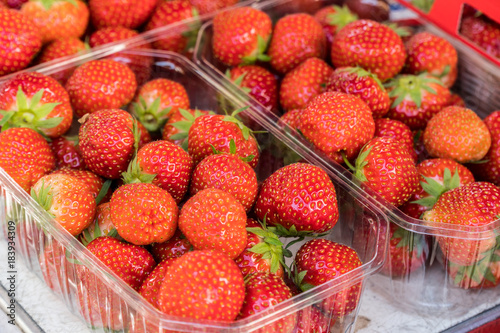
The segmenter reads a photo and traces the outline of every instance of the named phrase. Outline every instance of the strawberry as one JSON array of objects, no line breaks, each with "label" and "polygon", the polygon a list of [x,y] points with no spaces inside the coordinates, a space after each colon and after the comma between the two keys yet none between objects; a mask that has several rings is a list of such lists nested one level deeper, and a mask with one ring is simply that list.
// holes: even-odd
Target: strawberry
[{"label": "strawberry", "polygon": [[85,162],[88,168],[95,173],[106,178],[115,179],[119,178],[127,168],[136,150],[136,145],[140,147],[151,140],[148,133],[128,112],[118,109],[110,109],[97,111],[82,119],[82,124],[79,130],[79,146]]},{"label": "strawberry", "polygon": [[48,287],[63,297],[70,297],[70,285],[77,282],[75,279],[75,267],[66,257],[66,253],[67,249],[58,241],[53,238],[51,240],[46,242],[38,258],[38,260],[43,278]]},{"label": "strawberry", "polygon": [[323,313],[318,307],[312,305],[299,311],[297,315],[297,323],[296,328],[291,332],[296,333],[308,333],[312,332],[317,333],[329,333],[335,322],[335,318],[330,318]]},{"label": "strawberry", "polygon": [[477,289],[479,290],[487,288],[494,288],[500,284],[500,252],[498,238],[497,239],[497,245],[492,249],[488,251],[486,256],[477,263],[467,266],[462,266],[448,261],[446,267],[449,278],[453,285],[463,289]]},{"label": "strawberry", "polygon": [[[162,136],[163,140],[166,140],[174,143],[180,146],[187,151],[188,149],[188,144],[187,140],[189,128],[185,129],[178,125],[180,124],[185,121],[190,124],[198,117],[205,114],[209,114],[211,111],[192,109],[185,110],[183,109],[178,109],[177,111],[173,111],[165,124],[162,132]],[[174,124],[178,122],[179,124]]]},{"label": "strawberry", "polygon": [[420,219],[422,214],[433,206],[441,194],[456,187],[469,183],[474,182],[474,178],[471,172],[464,166],[450,159],[441,159],[430,159],[422,161],[417,167],[420,177],[420,185],[410,198],[401,208],[402,211],[413,218]]},{"label": "strawberry", "polygon": [[446,88],[450,88],[456,80],[457,74],[457,65],[458,59],[456,50],[450,42],[443,38],[427,32],[420,32],[412,36],[405,44],[407,53],[407,57],[405,65],[405,72],[416,75],[425,72],[441,80]]},{"label": "strawberry", "polygon": [[12,179],[28,193],[31,187],[43,176],[53,170],[55,166],[55,159],[50,147],[45,139],[34,130],[27,128],[11,128],[0,132],[0,168],[4,170]]},{"label": "strawberry", "polygon": [[209,250],[196,250],[185,254],[174,262],[168,269],[160,289],[158,300],[160,310],[168,315],[190,318],[226,321],[231,321],[236,318],[245,298],[245,287],[242,275],[234,262],[222,253]]},{"label": "strawberry", "polygon": [[105,202],[98,205],[96,209],[96,213],[95,217],[94,222],[89,225],[78,237],[78,238],[85,246],[95,239],[102,236],[108,236],[122,240],[124,239],[119,236],[112,222],[111,217],[111,211],[109,202]]},{"label": "strawberry", "polygon": [[369,141],[360,152],[354,166],[348,164],[349,168],[353,171],[354,175],[358,180],[377,193],[390,203],[396,206],[403,205],[418,188],[418,173],[413,159],[405,146],[391,137],[376,137]]},{"label": "strawberry", "polygon": [[424,129],[429,120],[437,113],[449,104],[451,94],[449,90],[443,86],[440,80],[433,77],[424,72],[424,73],[417,75],[406,74],[397,76],[386,84],[391,100],[391,105],[386,117],[401,121],[412,129]]},{"label": "strawberry", "polygon": [[348,7],[344,6],[342,7],[335,5],[330,5],[323,8],[319,10],[314,14],[314,18],[321,24],[328,42],[328,46],[331,46],[334,36],[336,32],[343,28],[345,25],[358,19],[356,14],[350,11]]},{"label": "strawberry", "polygon": [[165,190],[172,196],[176,203],[180,203],[184,197],[188,190],[191,176],[193,169],[193,162],[190,156],[180,147],[168,141],[162,140],[157,140],[149,143],[143,146],[137,153],[137,162],[141,170],[124,176],[125,181],[129,183],[139,181],[141,181],[141,173],[156,175],[151,183]]},{"label": "strawberry", "polygon": [[260,66],[254,65],[248,65],[246,66],[239,66],[231,68],[226,74],[230,80],[259,102],[266,108],[272,111],[277,111],[278,103],[278,90],[276,77],[266,69]]},{"label": "strawberry", "polygon": [[414,141],[413,134],[409,127],[400,121],[386,118],[379,118],[375,120],[375,132],[374,137],[390,137],[401,143],[404,147],[405,146],[416,164],[418,157],[414,147]]},{"label": "strawberry", "polygon": [[75,236],[79,234],[91,224],[94,218],[96,210],[96,202],[87,184],[73,176],[62,174],[50,174],[42,177],[34,184],[30,194],[40,205],[47,212],[65,229],[72,235]]},{"label": "strawberry", "polygon": [[42,46],[41,36],[38,30],[30,19],[17,10],[5,9],[0,8],[0,41],[2,56],[0,63],[0,76],[16,72],[27,67],[31,62]]},{"label": "strawberry", "polygon": [[21,13],[32,20],[42,39],[42,43],[50,42],[57,39],[73,37],[78,38],[82,37],[87,27],[89,19],[89,10],[86,3],[80,0],[62,0],[54,1],[34,0],[23,4],[20,10]]},{"label": "strawberry", "polygon": [[331,52],[331,58],[332,62],[335,67],[353,66],[359,66],[375,74],[383,82],[393,77],[400,72],[405,63],[406,53],[403,42],[396,32],[387,26],[372,20],[358,20],[348,24],[336,34],[332,43]]},{"label": "strawberry", "polygon": [[245,248],[247,242],[246,225],[246,214],[242,205],[230,194],[218,189],[213,188],[209,188],[199,192],[193,196],[185,203],[180,212],[178,222],[179,228],[195,249],[204,250],[208,249],[220,251],[232,259],[236,258]]},{"label": "strawberry", "polygon": [[131,112],[136,115],[138,119],[149,131],[154,132],[160,130],[164,125],[169,117],[179,109],[189,109],[190,103],[188,95],[183,85],[174,81],[163,78],[159,78],[150,81],[143,85],[139,90],[135,98],[131,108]]},{"label": "strawberry", "polygon": [[78,136],[61,136],[54,139],[49,143],[56,160],[56,167],[61,168],[65,167],[73,169],[85,169],[86,167],[78,145]]},{"label": "strawberry", "polygon": [[157,5],[158,0],[144,0],[139,3],[134,0],[89,0],[88,5],[90,10],[91,20],[94,26],[99,29],[105,27],[113,27],[122,26],[126,28],[133,29],[137,28],[147,21]]},{"label": "strawberry", "polygon": [[202,15],[216,12],[220,10],[234,5],[238,3],[238,0],[189,0],[189,1],[193,6],[197,8],[198,12]]},{"label": "strawberry", "polygon": [[77,116],[81,117],[86,114],[95,112],[99,110],[118,108],[129,103],[134,96],[137,85],[134,73],[125,65],[112,60],[93,60],[85,63],[76,69],[66,83],[65,87],[70,97],[71,103]]},{"label": "strawberry", "polygon": [[466,17],[462,20],[460,28],[460,34],[474,43],[494,57],[500,58],[500,23],[493,21],[483,14],[479,15],[474,15]]},{"label": "strawberry", "polygon": [[460,163],[474,162],[482,159],[487,153],[491,145],[491,136],[485,123],[479,118],[475,112],[467,108],[452,106],[447,106],[429,120],[424,132],[423,137],[424,144],[426,149],[431,156],[436,157],[453,159]]},{"label": "strawberry", "polygon": [[465,101],[463,100],[461,96],[457,94],[452,92],[448,102],[448,105],[446,106],[455,106],[466,107]]},{"label": "strawberry", "polygon": [[300,123],[300,117],[302,113],[303,109],[294,109],[286,112],[280,117],[281,122],[282,122],[294,129],[298,128],[298,127]]},{"label": "strawberry", "polygon": [[277,170],[265,180],[260,189],[254,209],[256,216],[263,221],[265,217],[267,225],[277,226],[280,233],[286,233],[284,229],[288,229],[292,236],[298,232],[323,233],[332,229],[337,222],[339,215],[335,187],[326,172],[319,167],[304,163],[293,163]]},{"label": "strawberry", "polygon": [[[153,13],[146,27],[147,31],[159,29],[167,25],[178,24],[178,27],[169,31],[165,38],[159,39],[153,42],[154,48],[173,52],[182,53],[189,50],[194,46],[196,39],[196,35],[200,24],[198,18],[198,13],[195,7],[191,5],[188,1],[182,0],[173,0],[171,1],[160,1]],[[187,23],[179,26],[180,21],[190,21],[191,23]]]},{"label": "strawberry", "polygon": [[139,294],[143,297],[151,304],[156,308],[159,309],[158,300],[158,295],[164,278],[168,269],[177,258],[168,258],[158,264],[143,282],[139,290]]},{"label": "strawberry", "polygon": [[341,152],[344,151],[348,159],[354,158],[358,153],[362,146],[372,138],[375,130],[375,126],[371,110],[362,100],[355,96],[339,92],[326,92],[313,98],[301,114],[298,128],[305,138],[314,144],[314,146],[338,163],[342,163],[342,157]]},{"label": "strawberry", "polygon": [[197,164],[193,172],[189,189],[192,196],[204,189],[211,188],[220,189],[234,196],[237,201],[241,203],[247,213],[251,209],[255,201],[258,191],[257,178],[256,173],[250,165],[235,155],[235,146],[231,146],[231,153],[223,153],[206,156],[201,162]]},{"label": "strawberry", "polygon": [[68,168],[62,168],[54,171],[52,174],[63,174],[72,176],[78,179],[88,186],[88,189],[93,197],[96,199],[100,192],[103,187],[104,183],[103,179],[92,172],[88,170],[76,170]]},{"label": "strawberry", "polygon": [[167,259],[180,257],[191,249],[193,249],[191,245],[184,235],[177,229],[173,236],[167,241],[160,243],[154,243],[150,245],[150,251],[157,262],[160,262]]},{"label": "strawberry", "polygon": [[[238,319],[246,318],[275,306],[280,303],[289,299],[293,296],[290,289],[281,278],[276,275],[265,272],[255,272],[245,278],[245,298],[239,314]],[[261,333],[268,332],[289,332],[295,327],[297,316],[295,312],[283,318],[267,324],[262,328],[255,331]]]},{"label": "strawberry", "polygon": [[381,118],[388,112],[390,104],[389,95],[376,75],[368,72],[360,67],[342,67],[334,70],[327,82],[326,91],[336,91],[354,95],[362,99],[370,108],[374,118]]},{"label": "strawberry", "polygon": [[212,46],[215,57],[226,65],[233,66],[244,64],[251,64],[259,60],[270,60],[264,54],[272,32],[272,23],[270,18],[265,12],[249,7],[240,7],[219,13],[213,18],[213,31]]},{"label": "strawberry", "polygon": [[[457,227],[466,228],[470,227],[479,228],[483,227],[498,219],[500,215],[500,189],[491,183],[481,182],[473,182],[456,188],[446,192],[441,195],[434,206],[423,214],[423,220],[425,220],[427,225],[432,225],[436,222],[450,224]],[[460,233],[459,237],[450,237],[436,236],[437,240],[446,260],[459,265],[468,266],[476,263],[487,255],[487,251],[493,248],[496,244],[494,231],[487,230],[479,234],[475,233],[471,235]],[[453,230],[450,235],[453,236]]]},{"label": "strawberry", "polygon": [[57,138],[66,132],[70,128],[73,118],[73,114],[68,94],[62,86],[54,79],[48,76],[34,72],[19,74],[4,82],[0,88],[0,126],[4,130],[10,127],[29,127],[50,138]]},{"label": "strawberry", "polygon": [[314,58],[308,58],[295,68],[286,74],[282,81],[279,94],[280,98],[280,103],[283,109],[288,110],[305,108],[310,100],[325,91],[326,82],[327,82],[333,71],[329,65],[321,59],[313,57]]},{"label": "strawberry", "polygon": [[309,58],[316,57],[321,59],[324,58],[326,51],[326,37],[321,25],[310,15],[303,13],[297,13],[284,16],[277,21],[275,25],[269,47],[268,54],[271,58],[270,63],[273,68],[279,73],[284,74],[295,68],[304,61]]},{"label": "strawberry", "polygon": [[[318,238],[309,241],[303,244],[298,251],[295,257],[294,263],[295,267],[295,279],[299,287],[303,292],[336,278],[340,283],[348,284],[348,280],[341,276],[361,266],[362,264],[356,252],[348,246],[325,239]],[[334,295],[327,298],[321,302],[321,309],[335,318],[340,318],[345,316],[354,311],[357,307],[360,295],[362,282],[361,281],[353,285],[348,285]]]},{"label": "strawberry", "polygon": [[111,217],[112,222],[121,237],[132,244],[141,245],[146,245],[156,242],[164,242],[171,238],[174,234],[177,228],[178,208],[175,201],[168,192],[150,183],[133,183],[120,186],[113,194],[110,201]]}]

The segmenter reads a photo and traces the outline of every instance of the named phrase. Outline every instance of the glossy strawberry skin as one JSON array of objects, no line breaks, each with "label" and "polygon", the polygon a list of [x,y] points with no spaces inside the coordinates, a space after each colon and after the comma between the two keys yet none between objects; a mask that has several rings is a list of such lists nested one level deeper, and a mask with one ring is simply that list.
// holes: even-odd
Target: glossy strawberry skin
[{"label": "glossy strawberry skin", "polygon": [[406,52],[402,40],[392,29],[377,22],[369,20],[357,20],[347,25],[336,34],[331,47],[331,58],[332,62],[335,67],[351,66],[359,66],[377,75],[381,81],[385,81],[400,72],[404,65],[406,57]]},{"label": "glossy strawberry skin", "polygon": [[190,3],[195,7],[196,7],[200,15],[216,12],[217,11],[234,5],[238,3],[238,0],[189,0]]},{"label": "glossy strawberry skin", "polygon": [[99,28],[111,26],[112,27],[121,26],[132,29],[138,28],[142,24],[148,19],[158,3],[158,0],[151,0],[141,1],[140,4],[133,0],[90,0],[88,4],[89,6],[92,22],[95,27]]},{"label": "glossy strawberry skin", "polygon": [[53,174],[63,174],[72,176],[78,179],[88,186],[89,191],[94,198],[98,198],[97,197],[104,183],[103,179],[92,172],[88,170],[76,170],[69,168],[61,168],[51,173]]},{"label": "glossy strawberry skin", "polygon": [[298,128],[298,127],[300,123],[300,118],[302,111],[302,109],[295,109],[287,111],[280,118],[281,121],[289,126],[294,129]]},{"label": "glossy strawberry skin", "polygon": [[246,214],[242,205],[231,195],[219,189],[209,188],[199,192],[188,200],[183,206],[180,212],[178,222],[179,228],[195,249],[206,250],[206,249],[215,250],[223,253],[232,259],[236,258],[244,249],[247,243],[246,222]]},{"label": "glossy strawberry skin", "polygon": [[161,262],[166,259],[175,258],[179,257],[188,252],[192,247],[187,238],[183,235],[179,229],[177,229],[173,236],[167,241],[160,243],[154,243],[150,245],[149,249],[153,256],[157,262]]},{"label": "glossy strawberry skin", "polygon": [[168,269],[172,264],[176,258],[170,258],[163,261],[159,263],[147,277],[142,284],[139,290],[139,294],[143,297],[151,304],[156,308],[159,309],[158,300],[158,294],[162,283]]},{"label": "glossy strawberry skin", "polygon": [[20,185],[25,191],[29,193],[30,188],[43,176],[51,171],[55,168],[55,159],[50,147],[45,139],[34,130],[27,128],[12,128],[7,130],[0,132],[0,167]]},{"label": "glossy strawberry skin", "polygon": [[77,237],[84,245],[88,244],[92,241],[97,237],[104,236],[111,236],[115,238],[123,241],[123,238],[118,235],[111,219],[111,212],[109,200],[105,202],[100,204],[96,208],[96,212],[94,221]]},{"label": "glossy strawberry skin", "polygon": [[70,138],[63,136],[61,136],[49,142],[49,143],[56,160],[56,167],[60,168],[67,167],[73,169],[86,169],[85,163],[82,156],[79,148],[75,141]]},{"label": "glossy strawberry skin", "polygon": [[255,65],[249,65],[245,66],[239,66],[231,68],[230,73],[230,79],[234,81],[244,74],[240,87],[250,89],[248,94],[253,97],[265,107],[273,111],[277,111],[278,101],[278,84],[274,75],[263,67]]},{"label": "glossy strawberry skin", "polygon": [[262,185],[253,211],[261,221],[265,218],[268,225],[281,225],[288,229],[294,226],[299,231],[308,231],[318,233],[325,232],[333,228],[339,217],[336,194],[333,184],[325,171],[318,167],[303,163],[294,163],[279,169],[266,179]]},{"label": "glossy strawberry skin", "polygon": [[317,307],[313,305],[299,311],[297,317],[297,324],[296,328],[292,333],[306,333],[310,332],[321,333],[326,333],[330,332],[330,328],[334,326],[335,320],[334,318],[330,318]]},{"label": "glossy strawberry skin", "polygon": [[308,58],[315,57],[322,59],[326,52],[326,37],[320,24],[310,15],[302,13],[287,15],[278,20],[274,28],[272,37],[269,47],[268,54],[271,58],[270,65],[278,72],[282,74],[286,73],[296,67]]},{"label": "glossy strawberry skin", "polygon": [[405,146],[416,164],[418,158],[417,154],[414,148],[413,138],[413,134],[409,127],[403,123],[399,121],[391,119],[385,118],[379,118],[375,120],[375,125],[376,127],[374,137],[381,137],[386,136],[391,137]]}]

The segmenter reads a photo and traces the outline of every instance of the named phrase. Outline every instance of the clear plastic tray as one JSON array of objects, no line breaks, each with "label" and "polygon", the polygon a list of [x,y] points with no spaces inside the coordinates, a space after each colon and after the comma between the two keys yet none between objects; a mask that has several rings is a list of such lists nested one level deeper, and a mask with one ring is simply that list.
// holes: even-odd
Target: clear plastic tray
[{"label": "clear plastic tray", "polygon": [[[207,22],[200,30],[193,60],[213,78],[218,80],[243,101],[248,101],[254,109],[266,114],[267,127],[286,128],[284,142],[293,142],[294,146],[306,151],[311,155],[310,159],[350,185],[354,191],[382,209],[390,221],[407,230],[413,232],[410,242],[418,243],[429,253],[424,267],[401,278],[389,279],[382,291],[390,294],[394,302],[399,302],[404,311],[421,313],[426,312],[432,315],[440,315],[444,312],[448,315],[465,313],[471,305],[483,302],[485,298],[500,303],[500,289],[496,288],[490,292],[482,294],[480,290],[465,290],[454,285],[452,277],[448,273],[448,265],[442,259],[439,249],[425,242],[425,237],[417,237],[416,234],[476,240],[490,239],[493,233],[500,233],[500,219],[481,227],[463,227],[442,223],[431,223],[409,217],[394,206],[389,204],[378,195],[369,189],[360,187],[353,179],[349,171],[324,155],[307,142],[294,130],[282,123],[277,116],[267,110],[258,102],[228,80],[224,74],[227,68],[213,56],[211,47],[212,29],[212,22]],[[459,41],[449,37],[450,41],[458,48],[460,58],[460,74],[457,84],[458,91],[467,90],[470,85],[483,89],[481,94],[472,91],[464,94],[466,102],[483,117],[496,109],[500,109],[500,93],[495,93],[500,87],[500,69],[481,59]],[[301,1],[285,0],[271,0],[254,5],[269,14],[274,21],[285,15],[302,11],[312,14],[320,7],[340,2],[336,1],[306,0]],[[435,27],[425,24],[419,28],[447,35]],[[483,77],[475,76],[482,72],[488,73]],[[471,74],[477,81],[471,81]]]},{"label": "clear plastic tray", "polygon": [[[165,315],[157,310],[101,263],[78,241],[63,229],[24,192],[4,171],[0,168],[0,247],[7,247],[10,240],[15,242],[16,260],[23,260],[31,271],[46,282],[64,301],[70,311],[80,316],[94,332],[103,332],[112,329],[119,332],[148,331],[152,327],[181,332],[255,332],[262,328],[271,326],[279,319],[319,303],[323,300],[350,286],[364,281],[381,267],[385,254],[384,231],[388,222],[382,212],[341,177],[335,174],[331,176],[336,188],[340,215],[339,221],[326,238],[351,246],[357,251],[363,263],[360,267],[342,276],[301,294],[266,311],[242,320],[227,324],[204,321],[187,320]],[[236,109],[245,105],[212,78],[208,77],[191,62],[178,54],[161,51],[145,50],[128,50],[128,45],[121,45],[118,51],[153,57],[154,61],[151,79],[160,77],[174,80],[184,85],[189,95],[192,107],[223,113],[220,105],[233,105]],[[241,114],[247,122],[268,132],[258,134],[258,140],[266,158],[261,158],[256,170],[261,181],[284,164],[280,152],[295,148],[294,142],[282,142],[285,133],[274,127],[266,128],[268,118],[257,110],[250,109]],[[85,265],[96,277],[96,291],[99,295],[101,313],[94,305],[90,306],[85,297],[78,297],[85,292],[77,273],[78,265]],[[67,61],[57,69],[53,66],[38,70],[48,76],[58,70],[64,70],[88,60],[102,58],[112,51]],[[337,332],[351,332],[359,307],[356,310],[336,322],[333,328]],[[297,145],[295,152],[309,160],[309,152]],[[105,285],[106,289],[97,288],[99,281]],[[297,249],[299,242],[291,248]]]}]

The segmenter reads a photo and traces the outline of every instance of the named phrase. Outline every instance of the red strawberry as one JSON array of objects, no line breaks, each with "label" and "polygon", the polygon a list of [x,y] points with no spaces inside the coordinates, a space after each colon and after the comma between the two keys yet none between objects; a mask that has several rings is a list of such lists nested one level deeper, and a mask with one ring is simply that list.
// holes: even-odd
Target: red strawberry
[{"label": "red strawberry", "polygon": [[337,222],[339,215],[335,187],[326,172],[319,167],[304,163],[294,163],[277,170],[265,180],[261,187],[254,209],[255,213],[260,220],[266,219],[266,223],[273,226],[281,226],[277,231],[284,232],[280,229],[288,229],[292,235],[297,232],[303,232],[322,233],[331,230]]},{"label": "red strawberry", "polygon": [[500,23],[496,22],[482,14],[478,16],[476,15],[468,16],[462,20],[460,28],[460,34],[474,43],[494,57],[500,58]]},{"label": "red strawberry", "polygon": [[414,147],[414,141],[413,134],[409,127],[400,121],[386,118],[375,119],[375,132],[374,137],[390,137],[401,143],[404,147],[405,146],[416,164],[418,157]]},{"label": "red strawberry", "polygon": [[337,31],[341,29],[346,25],[351,22],[357,20],[357,15],[350,11],[348,7],[345,6],[341,7],[334,5],[324,7],[318,11],[314,14],[314,18],[322,25],[324,31],[328,42],[328,46],[330,46]]},{"label": "red strawberry", "polygon": [[491,145],[491,136],[485,123],[479,118],[475,112],[467,108],[452,106],[448,106],[435,115],[428,123],[423,135],[424,144],[426,149],[431,156],[436,157],[453,159],[460,163],[474,162],[482,159],[487,153]]},{"label": "red strawberry", "polygon": [[160,243],[153,243],[150,247],[150,251],[157,262],[160,262],[167,259],[179,257],[188,252],[192,247],[186,237],[185,237],[178,228],[174,235],[167,241]]},{"label": "red strawberry", "polygon": [[139,290],[139,294],[142,296],[151,304],[156,308],[159,309],[158,300],[158,295],[164,278],[168,269],[177,258],[170,258],[163,261],[159,263],[143,282]]},{"label": "red strawberry", "polygon": [[110,201],[111,215],[112,222],[121,237],[132,244],[141,245],[146,245],[156,242],[162,242],[166,241],[172,237],[177,229],[178,209],[175,201],[169,193],[153,184],[143,183],[124,184],[116,190],[113,194]]},{"label": "red strawberry", "polygon": [[278,90],[276,77],[266,69],[260,66],[254,65],[249,65],[243,66],[234,67],[227,72],[227,75],[231,81],[240,87],[252,97],[262,104],[266,109],[277,112],[278,103],[277,92]]},{"label": "red strawberry", "polygon": [[92,172],[88,170],[78,170],[67,168],[62,168],[54,171],[52,174],[63,174],[72,176],[78,179],[88,186],[88,189],[94,198],[97,198],[104,184],[103,179]]},{"label": "red strawberry", "polygon": [[294,333],[329,333],[335,322],[335,318],[331,318],[323,313],[320,309],[312,305],[299,311],[297,317],[297,325],[293,332]]},{"label": "red strawberry", "polygon": [[96,210],[96,202],[87,184],[72,176],[63,174],[50,174],[44,176],[38,180],[31,190],[32,197],[65,229],[74,236],[78,235],[91,224],[94,218]]},{"label": "red strawberry", "polygon": [[[290,289],[281,278],[276,275],[265,272],[255,272],[245,278],[245,298],[239,314],[238,319],[246,318],[270,308],[280,303],[289,299],[293,296]],[[279,320],[269,323],[264,327],[255,331],[260,333],[269,332],[290,332],[295,326],[297,317],[297,313],[291,313],[291,314]]]},{"label": "red strawberry", "polygon": [[213,31],[212,46],[215,57],[226,65],[233,66],[244,64],[251,64],[258,60],[268,60],[268,56],[264,56],[272,31],[272,23],[270,17],[265,13],[257,9],[250,7],[241,7],[222,12],[216,15],[213,21]]},{"label": "red strawberry", "polygon": [[96,211],[94,222],[90,224],[88,228],[83,231],[78,237],[78,238],[85,246],[95,239],[102,236],[108,236],[123,240],[123,238],[119,236],[112,222],[111,217],[111,211],[109,202],[105,202],[97,206]]},{"label": "red strawberry", "polygon": [[372,138],[375,130],[375,126],[371,110],[362,100],[355,96],[339,92],[326,92],[315,97],[301,113],[298,128],[303,135],[317,148],[338,163],[342,163],[342,152],[345,152],[348,159],[354,158],[358,153],[362,146]]},{"label": "red strawberry", "polygon": [[[185,129],[178,125],[184,121],[186,121],[190,124],[198,117],[205,114],[209,114],[211,111],[187,109],[189,110],[179,109],[176,111],[172,112],[163,129],[162,134],[163,139],[174,143],[180,146],[187,151],[188,149],[188,144],[187,140],[189,128]],[[178,122],[179,124],[173,125]]]},{"label": "red strawberry", "polygon": [[50,147],[45,139],[34,130],[27,128],[11,128],[0,132],[0,167],[20,186],[28,193],[31,187],[43,176],[53,170],[55,166],[55,159]]},{"label": "red strawberry", "polygon": [[70,128],[73,118],[73,114],[68,94],[62,86],[54,79],[48,76],[34,72],[19,74],[4,82],[0,88],[0,127],[4,130],[10,127],[29,127],[50,138],[57,138],[66,132]]},{"label": "red strawberry", "polygon": [[418,173],[413,159],[405,146],[391,137],[376,137],[369,141],[360,152],[354,167],[350,166],[356,178],[381,196],[390,203],[396,206],[400,205],[407,201],[410,197],[418,188]]},{"label": "red strawberry", "polygon": [[421,32],[414,35],[405,43],[407,54],[405,72],[416,75],[425,72],[441,80],[446,88],[450,88],[456,80],[457,74],[457,65],[458,59],[456,50],[450,42],[443,38],[427,32]]},{"label": "red strawberry", "polygon": [[359,66],[375,74],[383,82],[399,73],[405,64],[406,53],[403,42],[396,32],[387,26],[372,20],[357,20],[347,25],[336,33],[331,48],[331,58],[332,62],[335,67],[353,66]]},{"label": "red strawberry", "polygon": [[455,93],[451,93],[451,95],[449,99],[447,107],[448,106],[455,106],[466,107],[465,101],[463,100],[461,96]]},{"label": "red strawberry", "polygon": [[53,238],[50,241],[46,242],[44,247],[38,258],[42,275],[45,282],[49,288],[50,288],[58,294],[68,298],[70,294],[70,285],[78,283],[75,280],[75,266],[67,260],[66,255],[67,249],[58,241]]},{"label": "red strawberry", "polygon": [[364,70],[360,67],[343,67],[335,69],[327,82],[326,91],[336,91],[354,95],[362,99],[370,108],[374,118],[378,118],[382,117],[388,112],[390,104],[389,95],[380,81],[377,76]]},{"label": "red strawberry", "polygon": [[[333,279],[338,279],[340,285],[343,281],[346,285],[349,281],[342,278],[343,275],[361,266],[362,264],[356,252],[348,246],[325,239],[313,239],[302,245],[296,255],[294,263],[296,269],[295,278],[299,287],[303,292]],[[334,295],[327,298],[321,303],[322,310],[336,318],[340,318],[347,315],[356,309],[359,300],[362,282],[357,283],[346,287]]]},{"label": "red strawberry", "polygon": [[280,118],[281,121],[289,126],[294,129],[298,128],[298,127],[300,123],[300,117],[303,111],[302,109],[295,109],[287,111]]},{"label": "red strawberry", "polygon": [[442,85],[441,81],[425,73],[423,73],[417,76],[408,74],[395,77],[394,79],[387,83],[391,104],[387,117],[398,120],[404,123],[412,129],[424,129],[430,119],[437,113],[450,103],[451,94],[449,90]]},{"label": "red strawberry", "polygon": [[195,249],[205,250],[207,249],[216,250],[223,253],[227,256],[232,259],[236,258],[244,249],[247,243],[246,224],[246,214],[242,205],[230,194],[218,189],[213,188],[209,188],[199,192],[188,200],[181,209],[178,222],[179,228]]},{"label": "red strawberry", "polygon": [[211,13],[213,13],[220,10],[234,5],[238,3],[238,0],[189,0],[189,1],[193,6],[197,8],[197,9],[201,15]]},{"label": "red strawberry", "polygon": [[80,117],[88,113],[92,113],[104,109],[108,109],[119,108],[129,103],[134,96],[137,85],[134,73],[125,65],[112,60],[92,60],[75,69],[73,73],[66,83],[65,87],[69,94],[71,103],[77,116]]},{"label": "red strawberry", "polygon": [[86,3],[80,0],[50,1],[29,1],[22,6],[20,10],[21,13],[32,20],[36,28],[39,32],[42,38],[42,42],[46,43],[57,39],[73,37],[80,38],[86,30],[89,19],[89,10]]},{"label": "red strawberry", "polygon": [[325,91],[326,84],[333,71],[329,65],[321,59],[313,57],[307,59],[295,68],[286,74],[282,81],[280,89],[280,103],[283,109],[288,110],[305,108],[310,100]]},{"label": "red strawberry", "polygon": [[189,252],[177,259],[169,268],[161,286],[158,298],[160,310],[168,315],[172,315],[187,318],[206,319],[224,321],[231,321],[235,319],[243,303],[245,295],[245,288],[243,278],[238,268],[234,262],[222,253],[215,251],[205,250]]},{"label": "red strawberry", "polygon": [[146,130],[140,127],[138,122],[133,120],[133,117],[126,111],[118,109],[111,109],[107,110],[102,110],[92,113],[84,119],[79,131],[79,144],[82,155],[88,168],[96,174],[107,178],[114,179],[121,177],[122,172],[126,171],[130,161],[136,149],[136,144],[140,147],[151,140]]},{"label": "red strawberry", "polygon": [[159,1],[157,0],[144,0],[139,3],[134,0],[89,0],[89,7],[91,16],[91,20],[94,26],[99,29],[105,27],[114,27],[121,26],[132,29],[137,28],[147,21]]},{"label": "red strawberry", "polygon": [[326,51],[326,37],[320,24],[310,15],[302,13],[287,15],[279,19],[274,28],[272,38],[269,47],[268,54],[271,58],[270,63],[275,70],[282,74],[286,73],[293,69],[307,59],[313,57],[324,58]]},{"label": "red strawberry", "polygon": [[143,85],[139,90],[135,98],[131,109],[132,113],[136,115],[138,119],[149,131],[154,132],[161,129],[171,115],[181,109],[189,109],[190,105],[189,97],[184,86],[179,83],[163,78],[159,78],[150,81]]},{"label": "red strawberry", "polygon": [[500,260],[499,262],[500,251],[497,237],[497,245],[492,249],[488,251],[488,255],[481,259],[478,263],[467,266],[460,265],[450,262],[446,262],[446,268],[449,275],[449,278],[453,285],[463,289],[477,289],[479,290],[487,288],[494,288],[500,284]]},{"label": "red strawberry", "polygon": [[[456,188],[446,192],[440,196],[433,208],[423,214],[423,218],[429,226],[435,224],[433,222],[450,224],[457,227],[473,227],[480,229],[485,226],[498,219],[500,215],[500,189],[491,183],[481,182],[473,182]],[[456,237],[436,236],[440,247],[446,259],[451,262],[460,265],[467,266],[475,264],[482,259],[488,254],[488,250],[492,249],[496,243],[494,231],[483,228],[484,232],[471,234],[461,233]]]},{"label": "red strawberry", "polygon": [[0,48],[2,55],[0,62],[0,76],[16,72],[27,67],[31,62],[42,46],[41,36],[31,19],[16,10],[6,9],[0,8],[0,41]]},{"label": "red strawberry", "polygon": [[422,214],[433,206],[441,194],[456,187],[469,183],[474,182],[474,178],[471,172],[464,166],[450,159],[426,159],[416,166],[420,176],[420,185],[410,198],[400,209],[412,218],[420,219]]},{"label": "red strawberry", "polygon": [[69,136],[61,136],[54,139],[49,143],[56,160],[56,167],[61,168],[66,167],[74,169],[85,169],[86,167],[78,145],[78,137],[76,136],[73,137]]}]

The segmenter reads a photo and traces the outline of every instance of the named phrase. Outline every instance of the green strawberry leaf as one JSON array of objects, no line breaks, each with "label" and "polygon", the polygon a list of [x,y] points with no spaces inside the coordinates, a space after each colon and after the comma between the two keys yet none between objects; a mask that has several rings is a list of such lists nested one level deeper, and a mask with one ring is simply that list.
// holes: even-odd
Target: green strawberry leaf
[{"label": "green strawberry leaf", "polygon": [[17,105],[18,110],[27,110],[28,108],[28,104],[27,97],[23,90],[22,89],[20,85],[19,87],[16,95]]},{"label": "green strawberry leaf", "polygon": [[65,118],[61,117],[53,117],[55,118],[51,118],[40,121],[37,124],[39,129],[40,128],[47,128],[47,129],[55,127],[60,124],[63,120]]},{"label": "green strawberry leaf", "polygon": [[124,184],[141,183],[152,183],[156,176],[156,174],[150,174],[143,172],[141,167],[137,159],[137,153],[127,167],[127,171],[122,173],[122,177]]},{"label": "green strawberry leaf", "polygon": [[106,195],[112,183],[113,182],[109,179],[105,181],[98,194],[95,200],[96,200],[96,205],[100,205],[99,204]]},{"label": "green strawberry leaf", "polygon": [[354,13],[345,5],[341,6],[333,5],[335,12],[327,16],[327,23],[336,27],[336,31],[338,31],[348,24],[357,20],[358,16]]},{"label": "green strawberry leaf", "polygon": [[41,99],[43,95],[44,91],[44,90],[42,87],[36,94],[32,96],[30,106],[32,108],[37,106]]}]

